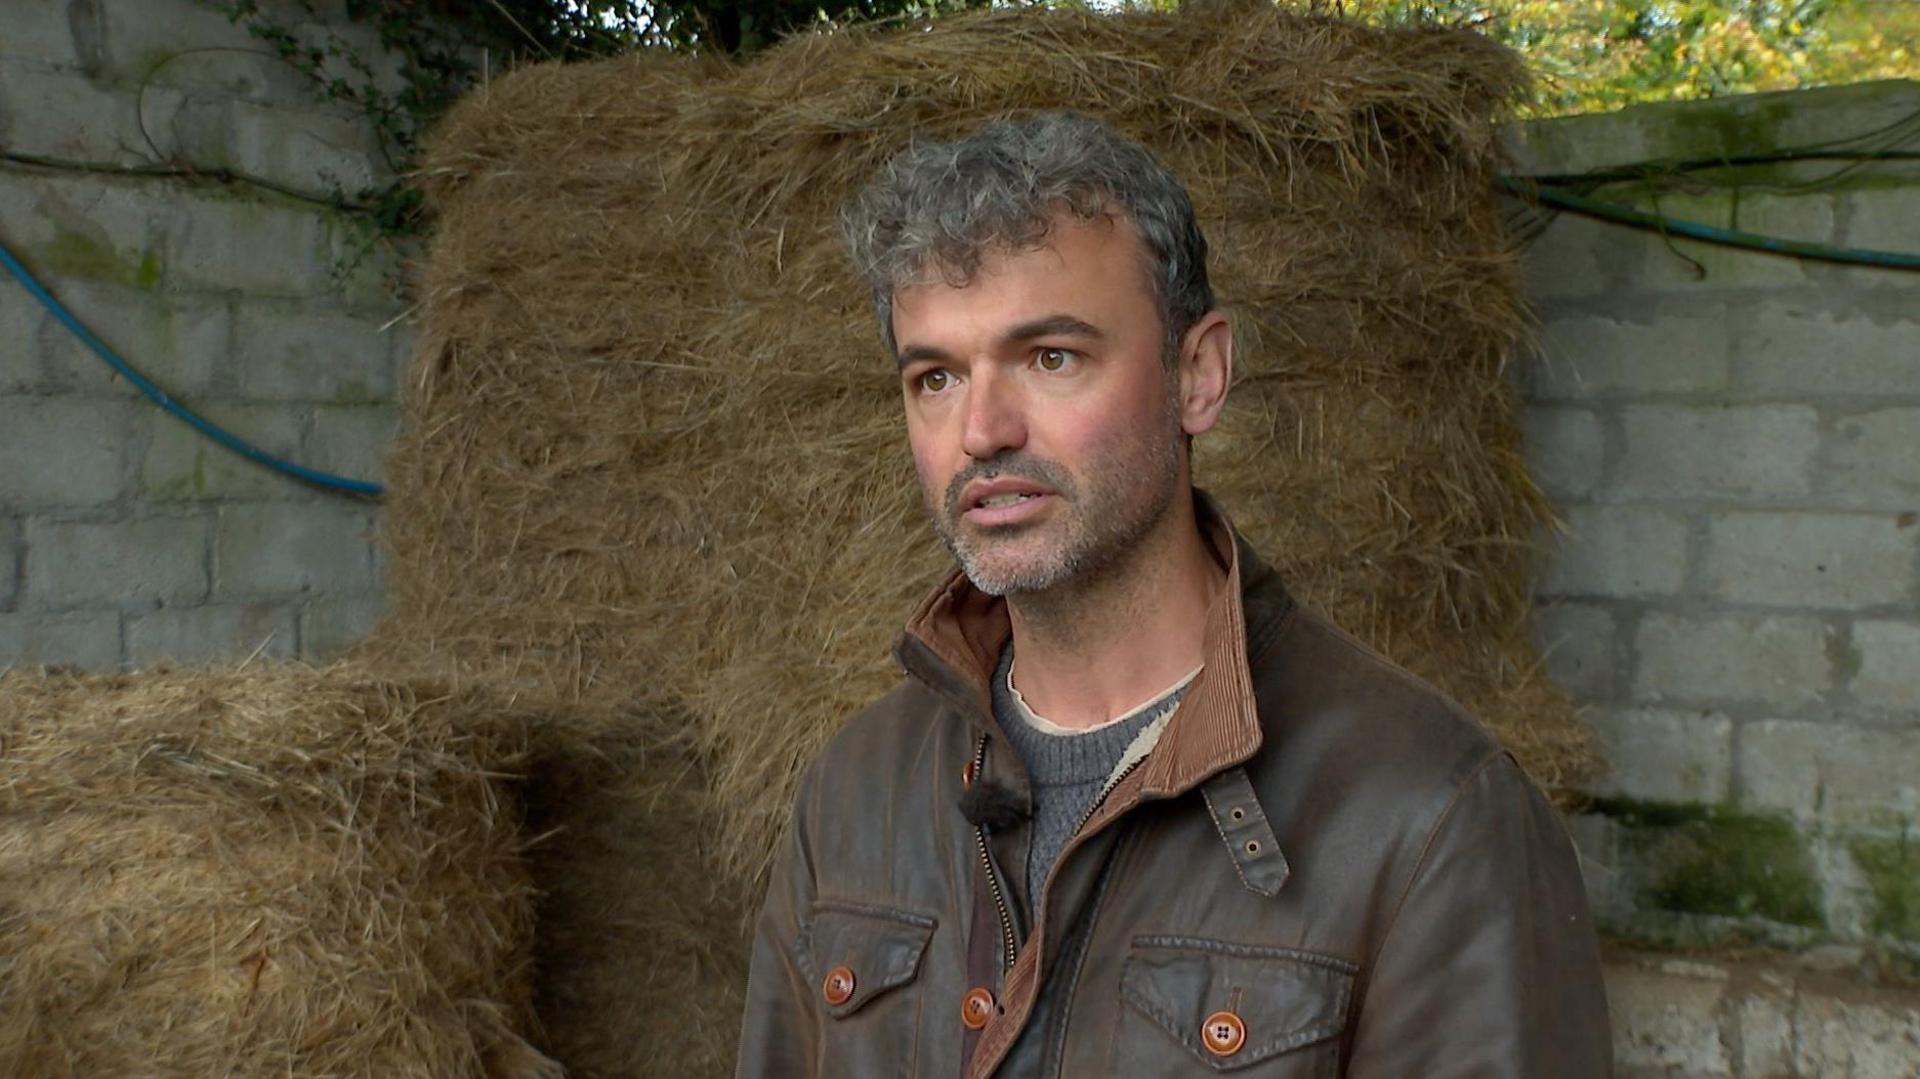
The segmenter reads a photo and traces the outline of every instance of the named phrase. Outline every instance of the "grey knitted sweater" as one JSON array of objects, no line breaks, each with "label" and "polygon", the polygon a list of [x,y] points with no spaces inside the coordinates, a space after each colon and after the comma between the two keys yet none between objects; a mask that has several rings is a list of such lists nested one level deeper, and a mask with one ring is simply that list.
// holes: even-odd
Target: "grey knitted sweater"
[{"label": "grey knitted sweater", "polygon": [[[1173,712],[1192,677],[1186,678],[1159,697],[1123,717],[1085,732],[1059,733],[1046,730],[1046,721],[1035,716],[1012,686],[1013,646],[1011,641],[1002,651],[992,684],[992,700],[996,721],[1028,769],[1033,791],[1032,834],[1026,875],[1029,908],[1038,905],[1042,885],[1065,845],[1097,801],[1137,738]],[[1150,746],[1151,736],[1145,745],[1134,750],[1136,756]]]}]

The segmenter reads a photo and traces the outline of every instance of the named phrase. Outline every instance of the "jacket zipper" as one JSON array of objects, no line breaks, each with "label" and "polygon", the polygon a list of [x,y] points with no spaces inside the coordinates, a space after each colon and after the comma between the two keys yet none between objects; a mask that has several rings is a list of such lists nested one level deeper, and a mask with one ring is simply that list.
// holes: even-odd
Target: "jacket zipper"
[{"label": "jacket zipper", "polygon": [[1110,777],[1097,796],[1089,805],[1079,820],[1070,836],[1077,835],[1080,831],[1098,810],[1108,796],[1137,768],[1143,763],[1146,757],[1142,756],[1129,763],[1117,773]]},{"label": "jacket zipper", "polygon": [[[981,863],[1002,929],[1002,978],[1010,971],[1017,956],[1017,947],[1012,919],[998,876],[991,862],[986,825],[976,825],[977,845]],[[980,735],[973,763],[973,772],[977,781],[983,770],[988,742],[987,735]]]},{"label": "jacket zipper", "polygon": [[[992,864],[986,826],[976,825],[977,847],[981,863],[1002,929],[1002,976],[1010,971],[1017,957],[1017,945],[1011,916],[998,876]],[[1108,780],[1098,795],[1088,806],[1070,834],[1078,834],[1108,797],[1146,758],[1142,757],[1131,762]],[[978,741],[973,764],[974,775],[978,778],[984,767],[988,736],[982,735]]]}]

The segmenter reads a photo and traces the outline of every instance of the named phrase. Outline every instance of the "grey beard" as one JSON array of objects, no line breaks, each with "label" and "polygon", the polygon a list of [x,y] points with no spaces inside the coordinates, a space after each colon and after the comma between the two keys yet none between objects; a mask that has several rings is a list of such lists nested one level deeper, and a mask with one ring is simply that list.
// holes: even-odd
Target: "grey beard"
[{"label": "grey beard", "polygon": [[1072,509],[1091,502],[1124,507],[1120,491],[1098,487],[1079,493],[1051,462],[1015,458],[1002,462],[984,462],[964,470],[948,485],[943,513],[930,513],[938,536],[966,577],[980,591],[994,597],[1043,592],[1071,581],[1087,579],[1123,559],[1128,551],[1163,518],[1171,506],[1179,474],[1178,448],[1172,442],[1161,459],[1162,467],[1139,478],[1158,487],[1139,518],[1108,517],[1099,521],[1081,521],[1061,539],[1061,548],[1045,560],[997,575],[984,564],[983,552],[972,550],[959,533],[960,493],[974,479],[1006,475],[1017,476],[1050,486]]}]

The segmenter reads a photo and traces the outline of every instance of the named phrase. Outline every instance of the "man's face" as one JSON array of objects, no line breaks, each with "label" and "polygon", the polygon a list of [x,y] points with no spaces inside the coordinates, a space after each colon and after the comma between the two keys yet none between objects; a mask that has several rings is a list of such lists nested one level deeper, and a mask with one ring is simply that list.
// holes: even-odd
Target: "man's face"
[{"label": "man's face", "polygon": [[1087,223],[1065,216],[1040,248],[991,254],[964,288],[933,281],[896,290],[893,311],[909,436],[926,505],[936,530],[973,584],[991,595],[1041,591],[1103,570],[1119,561],[1168,516],[1183,473],[1178,395],[1162,362],[1164,339],[1160,315],[1146,276],[1143,249],[1131,222],[1108,218]]}]

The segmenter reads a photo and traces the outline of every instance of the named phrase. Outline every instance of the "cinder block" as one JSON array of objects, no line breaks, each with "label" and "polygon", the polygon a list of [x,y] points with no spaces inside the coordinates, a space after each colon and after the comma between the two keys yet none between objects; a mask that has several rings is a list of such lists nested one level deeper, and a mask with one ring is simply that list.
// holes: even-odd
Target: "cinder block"
[{"label": "cinder block", "polygon": [[1848,995],[1803,990],[1798,997],[1794,1015],[1797,1038],[1794,1075],[1808,1076],[1845,1076],[1851,1079],[1911,1079],[1920,1060],[1920,1009],[1910,998],[1879,1001]]},{"label": "cinder block", "polygon": [[174,235],[169,271],[175,287],[243,291],[255,296],[313,296],[325,293],[330,286],[323,210],[308,211],[234,197],[182,196],[178,197],[183,206],[182,221]]},{"label": "cinder block", "polygon": [[1756,303],[1735,331],[1736,381],[1747,393],[1770,396],[1862,396],[1920,398],[1920,365],[1912,360],[1920,351],[1920,324],[1909,311],[1835,313],[1803,302]]},{"label": "cinder block", "polygon": [[1561,500],[1583,498],[1599,485],[1604,465],[1605,437],[1597,413],[1585,408],[1536,406],[1526,409],[1523,419],[1527,461],[1536,481],[1548,495]]},{"label": "cinder block", "polygon": [[1730,330],[1727,311],[1717,306],[1689,307],[1658,313],[1648,319],[1609,318],[1588,314],[1565,315],[1548,322],[1542,330],[1537,357],[1530,361],[1530,398],[1546,401],[1575,400],[1712,392],[1723,388],[1728,380]]},{"label": "cinder block", "polygon": [[1809,492],[1814,460],[1819,446],[1818,413],[1804,406],[1754,406],[1702,407],[1671,405],[1634,405],[1623,410],[1625,446],[1608,491],[1609,496],[1668,498],[1764,498],[1802,495]]},{"label": "cinder block", "polygon": [[1868,249],[1911,253],[1920,252],[1920,183],[1899,187],[1862,187],[1847,193],[1850,222],[1848,232],[1849,244]]},{"label": "cinder block", "polygon": [[43,308],[23,291],[7,282],[0,282],[0,306],[0,394],[28,392],[44,388],[39,345],[42,327],[49,319]]},{"label": "cinder block", "polygon": [[1828,628],[1818,620],[1798,617],[1688,616],[1651,612],[1642,619],[1635,637],[1634,693],[1640,701],[1708,704],[1733,701],[1796,710],[1817,702],[1833,682]]},{"label": "cinder block", "polygon": [[11,4],[7,13],[5,34],[0,34],[0,60],[7,61],[9,66],[42,70],[70,69],[77,63],[70,20],[70,3],[40,2]]},{"label": "cinder block", "polygon": [[1837,238],[1835,197],[1825,192],[1817,190],[1809,193],[1791,195],[1743,193],[1729,206],[1728,228],[1769,237],[1819,243],[1835,243]]},{"label": "cinder block", "polygon": [[0,169],[0,233],[6,236],[11,250],[40,278],[71,278],[112,282],[140,288],[154,288],[168,272],[170,253],[184,220],[178,206],[180,186],[150,181],[110,180],[94,176],[75,178]]},{"label": "cinder block", "polygon": [[[268,54],[261,59],[274,59],[256,39],[212,5],[188,0],[157,0],[136,4],[89,0],[102,11],[100,38],[113,72],[124,79],[151,78],[177,84],[228,85],[227,79],[241,78],[234,92],[252,97],[261,92],[247,69],[229,66],[195,67],[196,49],[222,47]],[[377,29],[348,21],[341,3],[311,4],[266,0],[258,5],[270,23],[287,29],[305,45],[319,45],[329,36],[341,39],[348,49],[372,65],[378,84],[388,93],[398,93],[405,85],[389,70],[397,65],[380,49]],[[331,62],[318,73],[323,83],[337,76],[353,80],[360,76],[340,62]],[[295,105],[311,99],[311,84],[302,78],[291,86],[301,93],[282,97]],[[162,60],[168,63],[157,72],[153,69]]]},{"label": "cinder block", "polygon": [[1628,114],[1612,112],[1584,114],[1508,126],[1500,132],[1503,150],[1511,156],[1518,171],[1527,174],[1554,173],[1576,173],[1643,162],[1655,156],[1649,149],[1647,128]]},{"label": "cinder block", "polygon": [[[215,298],[173,295],[111,283],[63,280],[48,283],[49,288],[81,323],[132,365],[172,395],[178,395],[193,403],[216,389],[229,367],[232,321],[227,302]],[[73,392],[138,394],[137,390],[64,326],[56,323],[45,328],[42,337],[48,380],[54,385]]]},{"label": "cinder block", "polygon": [[397,406],[390,404],[371,404],[359,406],[317,406],[314,411],[314,427],[307,445],[308,463],[312,466],[352,478],[379,481],[384,477],[386,459],[400,426],[400,414]]},{"label": "cinder block", "polygon": [[1868,706],[1910,713],[1916,721],[1920,721],[1920,625],[1913,622],[1862,619],[1853,624],[1852,641],[1860,665],[1851,682],[1852,693],[1858,702]]},{"label": "cinder block", "polygon": [[1864,728],[1838,722],[1765,720],[1743,724],[1737,736],[1738,795],[1741,802],[1754,807],[1783,810],[1831,824],[1885,827],[1920,816],[1920,779],[1912,765],[1920,756],[1920,728]]},{"label": "cinder block", "polygon": [[[0,135],[13,152],[70,160],[133,165],[152,159],[140,128],[137,98],[132,87],[109,89],[77,73],[25,67],[11,63],[0,63]],[[8,37],[12,30],[12,11],[8,15]]]},{"label": "cinder block", "polygon": [[1731,1074],[1721,1015],[1727,992],[1727,980],[1696,973],[1670,973],[1651,966],[1613,964],[1606,971],[1607,990],[1614,1031],[1615,1063],[1621,1069],[1659,1069],[1659,1074],[1693,1077],[1723,1077]]},{"label": "cinder block", "polygon": [[1679,594],[1684,587],[1688,563],[1688,523],[1681,515],[1643,506],[1575,506],[1565,510],[1566,533],[1552,554],[1538,589],[1540,595],[1556,597],[1636,597]]},{"label": "cinder block", "polygon": [[388,332],[395,339],[394,361],[400,364],[414,338],[411,326],[397,321],[409,305],[403,298],[420,287],[413,281],[424,250],[418,241],[379,237],[368,230],[363,223],[342,216],[328,219],[330,299],[337,300],[343,310],[370,317],[379,325],[395,324]]},{"label": "cinder block", "polygon": [[[141,488],[147,497],[157,502],[288,497],[307,492],[302,483],[231,451],[182,422],[164,416],[156,421],[141,469]],[[301,436],[306,416],[298,407],[281,404],[216,402],[198,406],[201,413],[235,434],[270,453],[292,459],[301,459]]]},{"label": "cinder block", "polygon": [[364,639],[372,629],[384,609],[384,599],[378,595],[318,598],[309,603],[300,616],[300,658],[315,662],[324,662],[335,658]]},{"label": "cinder block", "polygon": [[1610,768],[1597,787],[1597,793],[1674,802],[1719,803],[1729,798],[1732,763],[1732,722],[1726,715],[1712,711],[1643,709],[1594,709],[1587,714]]},{"label": "cinder block", "polygon": [[1780,978],[1776,985],[1764,976],[1762,980],[1747,982],[1736,1013],[1738,1056],[1734,1075],[1761,1078],[1793,1075],[1794,1034],[1792,1012],[1793,1002],[1792,983]]},{"label": "cinder block", "polygon": [[1535,236],[1524,251],[1520,267],[1520,284],[1523,294],[1538,301],[1579,298],[1619,292],[1632,287],[1631,268],[1639,258],[1638,239],[1627,230],[1582,215],[1560,213]]},{"label": "cinder block", "polygon": [[376,134],[362,115],[311,107],[298,110],[234,102],[228,110],[224,154],[236,169],[301,190],[322,193],[338,190],[352,197],[373,186],[391,179],[391,170],[386,167]]},{"label": "cinder block", "polygon": [[1895,515],[1794,512],[1735,512],[1714,514],[1709,521],[1709,546],[1705,565],[1713,594],[1733,602],[1784,607],[1857,609],[1911,602],[1914,596],[1916,554],[1920,552],[1920,528],[1901,527]]},{"label": "cinder block", "polygon": [[[1773,130],[1773,145],[1783,147],[1817,144],[1841,134],[1877,133],[1909,119],[1920,106],[1920,91],[1912,82],[1880,81],[1803,89],[1699,102],[1706,107],[1746,102],[1748,114],[1762,116]],[[1740,138],[1747,138],[1740,125],[1724,125],[1723,130]],[[1724,119],[1726,114],[1718,111],[1715,118]]]},{"label": "cinder block", "polygon": [[1533,625],[1533,638],[1541,652],[1548,676],[1581,703],[1610,701],[1615,697],[1614,664],[1616,626],[1613,614],[1606,608],[1571,602],[1556,602],[1536,608]]},{"label": "cinder block", "polygon": [[38,665],[69,665],[95,670],[116,670],[122,663],[120,614],[112,609],[93,609],[60,613],[40,612],[0,613],[0,667]]},{"label": "cinder block", "polygon": [[1604,933],[1607,926],[1621,924],[1632,917],[1635,905],[1632,884],[1626,872],[1629,855],[1622,850],[1619,825],[1607,815],[1596,813],[1570,813],[1566,819],[1569,834],[1575,847],[1591,911]]},{"label": "cinder block", "polygon": [[207,524],[203,518],[182,516],[96,522],[29,521],[26,530],[26,589],[28,601],[37,608],[62,609],[133,602],[188,603],[200,601],[207,593]]},{"label": "cinder block", "polygon": [[270,603],[250,604],[208,604],[185,607],[171,607],[129,617],[126,632],[129,664],[138,667],[164,662],[187,663],[242,660],[255,655],[276,659],[293,658],[296,646],[295,614],[292,607]]},{"label": "cinder block", "polygon": [[[1827,441],[1819,489],[1822,499],[1845,505],[1905,512],[1920,506],[1920,407],[1885,409],[1839,419]],[[1920,359],[1909,358],[1910,365],[1920,371]]]},{"label": "cinder block", "polygon": [[[84,4],[99,11],[99,36],[110,70],[118,77],[135,80],[151,76],[155,67],[172,56],[214,46],[258,51],[262,46],[241,27],[210,5],[173,0],[135,4],[101,2]],[[285,15],[276,12],[276,22],[286,23]],[[269,12],[280,5],[269,3],[266,7]]]},{"label": "cinder block", "polygon": [[236,327],[235,361],[240,392],[249,398],[361,404],[391,402],[395,394],[391,351],[393,344],[374,319],[340,312],[315,312],[301,306],[251,304],[241,308]]},{"label": "cinder block", "polygon": [[[1641,258],[1634,273],[1637,284],[1644,290],[1690,295],[1715,294],[1729,290],[1770,287],[1792,289],[1805,287],[1811,281],[1806,264],[1793,257],[1687,239],[1638,229]],[[1640,209],[1659,214],[1669,220],[1695,223],[1718,228],[1736,228],[1736,204],[1745,199],[1728,189],[1695,195],[1663,195],[1658,199],[1641,199],[1637,204]]]},{"label": "cinder block", "polygon": [[132,404],[125,401],[36,396],[0,398],[0,501],[19,507],[89,506],[117,500],[128,487],[129,449],[134,426]]},{"label": "cinder block", "polygon": [[150,71],[146,78],[148,102],[162,95],[202,97],[224,101],[270,104],[294,108],[311,107],[315,101],[314,85],[309,78],[258,44],[250,41],[241,49],[203,48],[169,54],[164,65]]},{"label": "cinder block", "polygon": [[12,610],[17,602],[20,571],[22,538],[19,522],[11,518],[0,518],[0,612]]},{"label": "cinder block", "polygon": [[305,502],[223,506],[219,512],[215,550],[215,594],[224,599],[286,597],[308,592],[337,593],[365,593],[373,590],[371,518],[367,508],[338,498]]}]

